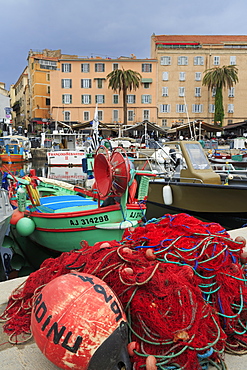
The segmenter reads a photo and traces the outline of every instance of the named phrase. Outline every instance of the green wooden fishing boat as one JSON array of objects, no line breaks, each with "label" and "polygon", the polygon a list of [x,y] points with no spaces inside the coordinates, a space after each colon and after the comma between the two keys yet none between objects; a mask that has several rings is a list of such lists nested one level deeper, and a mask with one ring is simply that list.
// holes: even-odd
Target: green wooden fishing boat
[{"label": "green wooden fishing boat", "polygon": [[148,171],[141,171],[131,168],[126,155],[116,149],[110,156],[106,153],[96,152],[94,164],[95,185],[91,191],[65,183],[38,177],[34,177],[18,179],[9,176],[11,183],[9,192],[12,204],[17,207],[11,221],[11,233],[14,239],[18,241],[24,238],[29,243],[34,243],[40,247],[59,252],[64,252],[80,248],[80,244],[84,239],[90,246],[99,241],[120,240],[126,228],[135,227],[142,221],[146,211],[146,199],[148,193],[149,177],[154,175]]}]

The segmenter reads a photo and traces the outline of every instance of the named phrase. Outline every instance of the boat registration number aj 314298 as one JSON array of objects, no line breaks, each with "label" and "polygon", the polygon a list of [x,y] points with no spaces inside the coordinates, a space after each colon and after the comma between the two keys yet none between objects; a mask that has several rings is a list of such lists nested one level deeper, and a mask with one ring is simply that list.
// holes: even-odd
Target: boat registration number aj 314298
[{"label": "boat registration number aj 314298", "polygon": [[109,221],[109,217],[106,215],[102,216],[88,218],[84,218],[80,220],[76,219],[77,220],[70,220],[70,225],[76,226],[83,225],[95,224]]}]

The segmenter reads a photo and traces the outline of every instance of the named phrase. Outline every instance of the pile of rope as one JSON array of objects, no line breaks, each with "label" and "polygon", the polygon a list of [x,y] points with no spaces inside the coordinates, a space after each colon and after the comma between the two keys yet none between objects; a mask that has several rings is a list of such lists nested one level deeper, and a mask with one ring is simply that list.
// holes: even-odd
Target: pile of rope
[{"label": "pile of rope", "polygon": [[225,351],[240,354],[245,353],[247,346],[247,294],[246,285],[247,281],[245,267],[240,260],[244,245],[243,241],[232,240],[226,230],[216,223],[206,223],[186,214],[166,215],[159,219],[154,219],[142,226],[127,230],[120,242],[114,241],[97,243],[91,247],[83,240],[81,244],[82,249],[64,253],[56,259],[51,258],[44,261],[39,270],[31,274],[23,285],[13,292],[1,319],[5,321],[4,330],[9,336],[12,343],[18,343],[23,334],[30,335],[30,314],[34,300],[44,286],[56,277],[74,270],[94,275],[105,281],[114,291],[121,302],[126,312],[130,329],[129,334],[130,352],[134,369],[148,368],[147,359],[154,359],[157,369],[162,370],[182,369],[187,370],[207,369],[209,364],[219,369],[227,369],[222,356]]}]

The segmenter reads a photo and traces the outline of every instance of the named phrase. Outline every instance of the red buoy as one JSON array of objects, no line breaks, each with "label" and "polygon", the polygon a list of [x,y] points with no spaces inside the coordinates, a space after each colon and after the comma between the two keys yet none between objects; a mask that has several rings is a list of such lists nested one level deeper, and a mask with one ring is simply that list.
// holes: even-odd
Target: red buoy
[{"label": "red buoy", "polygon": [[62,369],[99,370],[109,370],[118,369],[117,364],[122,364],[127,370],[131,369],[130,361],[127,349],[127,326],[126,317],[118,300],[110,288],[100,279],[92,275],[75,272],[57,277],[46,285],[36,299],[32,310],[31,319],[31,327],[34,338],[38,346],[43,353],[49,360]]},{"label": "red buoy", "polygon": [[10,220],[10,224],[15,225],[16,225],[19,220],[24,217],[24,212],[18,211],[20,210],[16,208],[13,213]]}]

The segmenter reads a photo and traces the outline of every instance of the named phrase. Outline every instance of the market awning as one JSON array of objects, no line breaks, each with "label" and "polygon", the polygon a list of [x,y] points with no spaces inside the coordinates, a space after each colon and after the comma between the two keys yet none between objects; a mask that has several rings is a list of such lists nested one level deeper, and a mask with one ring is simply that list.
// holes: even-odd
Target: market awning
[{"label": "market awning", "polygon": [[40,119],[32,119],[31,122],[35,124],[48,124],[50,123],[46,120]]},{"label": "market awning", "polygon": [[246,126],[247,128],[247,121],[243,121],[243,122],[236,123],[234,124],[230,124],[228,125],[223,127],[223,130],[234,130],[235,128],[244,127]]},{"label": "market awning", "polygon": [[194,128],[203,130],[209,132],[219,132],[223,130],[223,128],[218,126],[215,126],[204,122],[200,122],[196,121],[198,122],[192,122],[180,125],[172,128],[167,131],[167,134],[174,134],[180,131],[187,130],[193,130]]},{"label": "market awning", "polygon": [[129,131],[133,130],[138,131],[144,131],[146,128],[149,131],[157,131],[161,133],[166,133],[166,130],[165,130],[159,126],[154,123],[152,123],[148,121],[143,121],[127,128],[128,129],[123,129],[123,131]]}]

